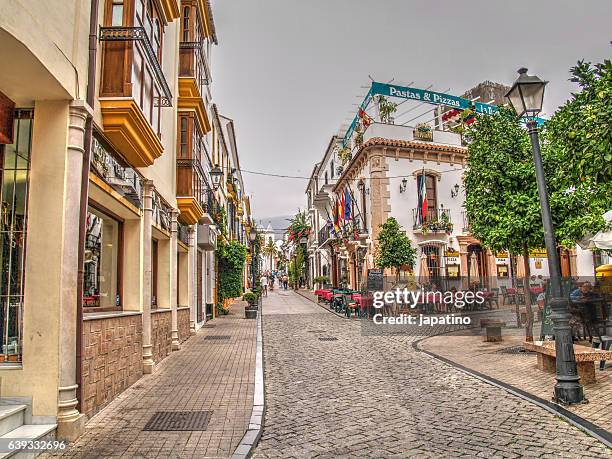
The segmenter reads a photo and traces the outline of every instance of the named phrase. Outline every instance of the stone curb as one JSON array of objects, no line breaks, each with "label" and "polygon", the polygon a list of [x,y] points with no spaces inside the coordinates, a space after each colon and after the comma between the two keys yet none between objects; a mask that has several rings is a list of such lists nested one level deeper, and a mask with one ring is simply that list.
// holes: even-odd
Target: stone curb
[{"label": "stone curb", "polygon": [[258,307],[257,322],[256,353],[255,378],[255,382],[252,412],[248,428],[240,442],[230,458],[232,459],[245,459],[250,458],[262,434],[264,422],[265,410],[265,399],[264,382],[263,359],[262,324],[262,305]]},{"label": "stone curb", "polygon": [[424,353],[430,357],[438,360],[467,374],[486,383],[494,386],[535,405],[561,418],[575,427],[600,441],[609,448],[612,448],[612,433],[601,427],[579,416],[560,405],[536,396],[516,387],[464,366],[432,352],[421,348],[419,344],[425,340],[432,337],[428,336],[413,342],[412,347],[418,352]]},{"label": "stone curb", "polygon": [[302,297],[315,304],[320,307],[326,311],[331,313],[343,319],[347,319],[349,318],[344,315],[340,314],[333,310],[329,308],[328,308],[316,301],[315,301],[302,293],[298,290],[297,289],[296,293]]}]

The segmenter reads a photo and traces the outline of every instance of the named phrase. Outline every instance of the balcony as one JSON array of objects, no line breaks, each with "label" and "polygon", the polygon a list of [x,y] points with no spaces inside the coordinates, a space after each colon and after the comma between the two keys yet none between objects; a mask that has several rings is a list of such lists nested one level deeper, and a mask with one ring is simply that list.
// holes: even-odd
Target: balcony
[{"label": "balcony", "polygon": [[205,250],[216,250],[217,246],[217,230],[213,226],[207,225],[198,225],[198,235],[197,239],[199,247]]},{"label": "balcony", "polygon": [[91,171],[101,178],[113,189],[119,193],[138,209],[142,209],[143,201],[143,189],[142,185],[143,179],[136,170],[126,165],[104,142],[94,135],[92,143]]},{"label": "balcony", "polygon": [[451,220],[449,209],[437,208],[429,208],[425,217],[421,216],[420,209],[416,208],[413,211],[413,230],[416,232],[421,232],[422,234],[433,233],[445,233],[450,234],[453,230],[453,224]]},{"label": "balcony", "polygon": [[198,119],[205,133],[211,130],[211,124],[206,111],[204,100],[206,92],[205,86],[209,85],[211,81],[210,73],[200,42],[181,42],[179,46],[180,47],[179,62],[179,88],[178,109],[191,110],[196,112]]},{"label": "balcony", "polygon": [[203,207],[208,189],[208,185],[204,177],[204,172],[199,161],[194,159],[177,159],[177,203],[180,213],[180,218],[185,224],[192,225],[198,223],[205,213]]},{"label": "balcony", "polygon": [[100,89],[100,102],[104,131],[106,136],[128,161],[132,166],[145,167],[152,165],[163,153],[163,146],[160,140],[161,108],[171,106],[172,95],[160,64],[161,48],[152,45],[150,36],[143,27],[116,27],[101,27],[99,39],[103,42]]}]

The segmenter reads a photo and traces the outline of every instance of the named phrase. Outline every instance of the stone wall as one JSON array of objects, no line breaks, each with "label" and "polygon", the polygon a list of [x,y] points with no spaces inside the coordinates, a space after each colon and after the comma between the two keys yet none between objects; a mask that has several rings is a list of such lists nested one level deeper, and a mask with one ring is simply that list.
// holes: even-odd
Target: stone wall
[{"label": "stone wall", "polygon": [[152,327],[151,334],[152,332],[153,358],[154,362],[158,363],[171,353],[171,309],[164,309],[162,310],[152,311],[151,318]]},{"label": "stone wall", "polygon": [[143,376],[142,361],[142,314],[125,315],[85,319],[83,323],[83,342],[82,377],[83,395],[82,412],[90,417],[111,401],[119,394]]},{"label": "stone wall", "polygon": [[190,310],[187,306],[187,308],[178,309],[178,324],[179,340],[181,343],[187,340],[190,336]]}]

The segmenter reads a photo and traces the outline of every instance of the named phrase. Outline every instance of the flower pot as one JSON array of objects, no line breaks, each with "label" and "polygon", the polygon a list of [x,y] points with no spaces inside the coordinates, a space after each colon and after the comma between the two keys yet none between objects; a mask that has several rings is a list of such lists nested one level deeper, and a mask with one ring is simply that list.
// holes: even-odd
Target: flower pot
[{"label": "flower pot", "polygon": [[257,318],[258,308],[248,307],[246,308],[245,309],[245,318],[248,319],[255,319]]}]

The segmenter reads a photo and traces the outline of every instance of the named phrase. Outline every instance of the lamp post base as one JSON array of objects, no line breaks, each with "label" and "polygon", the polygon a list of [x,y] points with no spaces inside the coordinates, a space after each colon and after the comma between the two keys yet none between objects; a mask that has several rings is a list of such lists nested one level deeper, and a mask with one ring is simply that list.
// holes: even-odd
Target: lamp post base
[{"label": "lamp post base", "polygon": [[584,397],[583,388],[578,382],[557,382],[554,389],[553,401],[563,405],[568,405],[582,403],[588,403],[588,400]]},{"label": "lamp post base", "polygon": [[551,318],[553,322],[553,329],[555,337],[556,361],[557,371],[556,378],[557,382],[554,391],[554,399],[557,403],[566,404],[571,404],[582,403],[584,399],[583,387],[579,384],[580,378],[577,371],[576,357],[574,353],[572,333],[569,323],[570,316],[569,309],[569,301],[563,297],[558,297],[550,299],[550,306],[552,311]]}]

